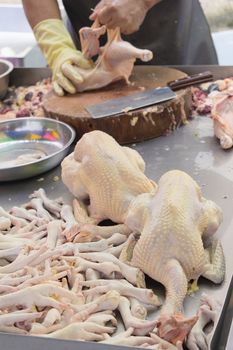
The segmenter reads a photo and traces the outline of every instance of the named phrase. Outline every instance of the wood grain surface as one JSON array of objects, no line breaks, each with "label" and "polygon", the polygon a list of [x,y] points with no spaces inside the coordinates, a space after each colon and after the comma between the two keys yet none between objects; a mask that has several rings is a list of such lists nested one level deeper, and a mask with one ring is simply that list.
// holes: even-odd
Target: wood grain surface
[{"label": "wood grain surface", "polygon": [[152,106],[143,108],[133,111],[121,113],[115,116],[106,117],[98,119],[93,119],[85,108],[90,105],[111,99],[129,95],[141,91],[158,87],[166,86],[169,81],[181,78],[186,76],[186,74],[178,70],[163,67],[149,66],[136,66],[130,80],[132,84],[128,85],[121,81],[112,84],[100,90],[92,91],[59,97],[52,92],[46,95],[43,104],[46,116],[58,119],[67,123],[74,127],[79,138],[85,133],[97,129],[101,130],[110,134],[121,144],[137,142],[163,135],[170,132],[180,125],[184,123],[189,115],[191,107],[191,93],[190,89],[185,89],[178,91],[175,99]]}]

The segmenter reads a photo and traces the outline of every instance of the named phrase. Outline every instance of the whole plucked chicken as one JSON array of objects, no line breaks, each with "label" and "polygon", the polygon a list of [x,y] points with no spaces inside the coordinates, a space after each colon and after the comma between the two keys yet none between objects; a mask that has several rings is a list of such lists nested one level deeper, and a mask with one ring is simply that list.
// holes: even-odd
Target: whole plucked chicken
[{"label": "whole plucked chicken", "polygon": [[176,170],[165,173],[158,182],[158,188],[152,193],[141,194],[131,203],[125,223],[135,232],[140,233],[140,239],[135,244],[131,258],[131,264],[138,268],[155,280],[163,284],[166,289],[166,297],[158,323],[159,336],[175,344],[180,340],[184,340],[195,322],[197,318],[186,319],[183,313],[183,302],[186,295],[189,281],[198,279],[201,275],[216,283],[221,283],[224,278],[225,264],[222,248],[219,241],[210,242],[212,236],[218,228],[222,220],[222,213],[219,207],[213,202],[204,198],[196,182],[187,174],[181,171]]},{"label": "whole plucked chicken", "polygon": [[138,152],[128,147],[122,147],[109,135],[101,131],[96,130],[86,134],[80,139],[76,145],[74,152],[64,159],[62,163],[62,179],[64,183],[75,197],[85,203],[88,199],[90,202],[88,209],[89,216],[93,219],[93,224],[97,224],[105,219],[109,219],[116,223],[124,223],[129,205],[134,198],[138,195],[145,192],[151,192],[157,185],[146,177],[144,173],[145,167],[144,161]]}]

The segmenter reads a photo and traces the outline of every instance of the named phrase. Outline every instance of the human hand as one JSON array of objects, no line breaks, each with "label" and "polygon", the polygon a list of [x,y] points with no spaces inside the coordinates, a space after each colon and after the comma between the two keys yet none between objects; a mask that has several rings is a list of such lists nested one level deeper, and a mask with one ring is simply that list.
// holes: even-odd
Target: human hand
[{"label": "human hand", "polygon": [[76,90],[77,85],[83,82],[83,79],[78,70],[79,68],[86,69],[91,69],[92,65],[89,60],[87,60],[81,52],[77,50],[67,48],[62,51],[58,57],[56,57],[53,67],[52,83],[55,93],[60,96],[63,96],[65,92],[72,94],[77,93],[77,88]]},{"label": "human hand", "polygon": [[40,47],[45,56],[52,71],[52,82],[55,93],[60,96],[63,96],[65,92],[73,94],[77,91],[77,85],[83,82],[83,79],[79,72],[79,68],[85,69],[89,69],[93,66],[92,62],[84,57],[83,53],[77,50],[68,32],[63,23],[60,19],[48,19],[37,24],[33,29],[35,36]]},{"label": "human hand", "polygon": [[137,31],[140,27],[143,22],[146,15],[151,6],[149,4],[151,3],[147,0],[137,0],[135,3],[135,0],[101,0],[95,8],[93,13],[89,18],[94,21],[94,20],[98,20],[100,24],[105,25],[109,29],[113,29],[119,26],[121,31],[124,34],[130,34]]}]

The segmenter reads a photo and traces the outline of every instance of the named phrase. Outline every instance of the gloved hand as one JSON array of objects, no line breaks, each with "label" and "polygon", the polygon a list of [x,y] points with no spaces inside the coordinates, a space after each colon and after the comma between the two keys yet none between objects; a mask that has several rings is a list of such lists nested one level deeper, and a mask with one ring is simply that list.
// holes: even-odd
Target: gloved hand
[{"label": "gloved hand", "polygon": [[76,86],[84,80],[78,72],[78,66],[84,69],[88,69],[92,67],[92,62],[86,59],[82,53],[76,49],[71,38],[61,19],[47,19],[37,24],[33,29],[35,36],[40,47],[46,58],[48,64],[52,70],[52,81],[54,90],[59,96],[63,96],[65,91],[73,95],[76,91]]},{"label": "gloved hand", "polygon": [[106,26],[109,29],[113,29],[117,27],[120,27],[121,32],[125,34],[130,34],[137,31],[140,27],[143,22],[146,15],[149,9],[158,1],[152,0],[101,0],[98,4],[94,9],[94,11],[90,17],[91,20],[95,20],[98,19],[99,23]]}]

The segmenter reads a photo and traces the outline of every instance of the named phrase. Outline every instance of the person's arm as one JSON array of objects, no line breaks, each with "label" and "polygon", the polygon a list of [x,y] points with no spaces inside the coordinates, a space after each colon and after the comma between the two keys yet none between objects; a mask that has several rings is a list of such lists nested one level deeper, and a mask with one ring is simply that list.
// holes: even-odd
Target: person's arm
[{"label": "person's arm", "polygon": [[79,67],[87,69],[92,67],[92,63],[84,57],[83,53],[76,49],[71,37],[66,28],[61,18],[60,11],[56,0],[23,0],[24,11],[32,28],[37,41],[46,59],[48,64],[52,70],[52,79],[54,91],[60,96],[64,95],[64,92],[68,92],[72,94],[76,93],[78,84],[80,84],[83,80],[77,69]]},{"label": "person's arm", "polygon": [[161,0],[105,0],[101,0],[95,8],[93,13],[90,17],[91,20],[95,20],[98,19],[99,23],[106,26],[109,29],[113,29],[117,27],[120,27],[122,33],[126,34],[130,34],[137,31],[140,27],[144,20],[147,13],[150,9],[161,1]]},{"label": "person's arm", "polygon": [[32,28],[34,27],[40,22],[47,19],[61,19],[61,16],[57,1],[55,0],[41,0],[37,1],[33,0],[22,0],[22,2],[27,19]]}]

